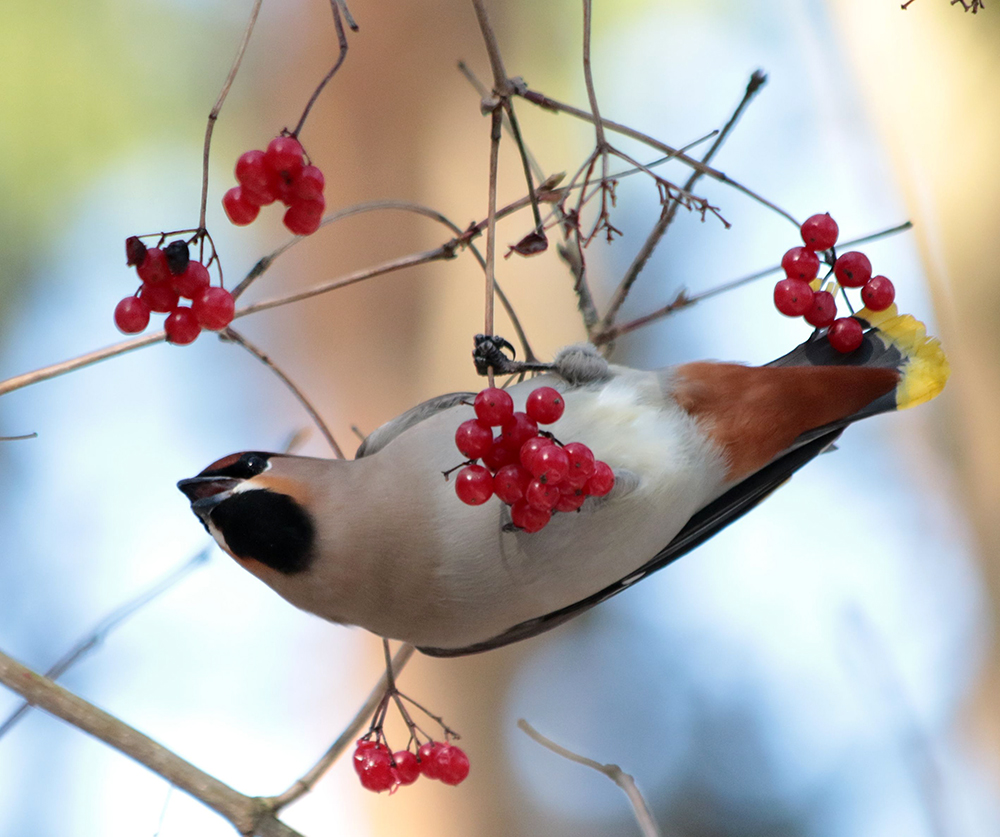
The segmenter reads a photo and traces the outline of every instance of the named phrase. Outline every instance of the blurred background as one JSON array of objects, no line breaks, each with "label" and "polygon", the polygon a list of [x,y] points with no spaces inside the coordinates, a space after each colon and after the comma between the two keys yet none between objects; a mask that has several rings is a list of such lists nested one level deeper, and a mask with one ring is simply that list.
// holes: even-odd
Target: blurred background
[{"label": "blurred background", "polygon": [[[1000,660],[995,640],[1000,538],[1000,354],[997,343],[1000,246],[1000,102],[990,84],[1000,73],[1000,9],[969,14],[943,0],[917,0],[904,12],[897,0],[636,0],[595,3],[594,71],[603,114],[681,146],[724,124],[758,66],[770,80],[716,159],[716,166],[799,217],[831,211],[846,240],[912,219],[914,231],[865,246],[877,270],[893,278],[901,306],[941,336],[954,370],[947,391],[931,405],[859,425],[759,509],[679,563],[568,625],[531,641],[471,659],[412,661],[401,685],[461,731],[473,772],[458,790],[425,780],[388,798],[363,791],[346,759],[284,817],[304,834],[571,835],[638,834],[624,796],[607,778],[557,758],[516,730],[521,716],[564,745],[633,773],[667,835],[968,837],[1000,834]],[[44,1],[5,8],[0,59],[0,380],[116,341],[112,309],[136,284],[124,261],[125,236],[197,225],[204,120],[233,57],[250,2]],[[190,348],[157,345],[0,398],[0,436],[38,431],[36,440],[0,443],[0,649],[42,671],[112,609],[205,546],[206,537],[173,484],[231,450],[280,448],[309,420],[275,378],[246,354],[205,334]],[[134,618],[61,682],[243,792],[268,796],[286,788],[322,753],[359,706],[381,670],[378,639],[298,613],[215,549],[206,565]],[[329,209],[388,197],[427,203],[463,225],[485,216],[489,124],[456,61],[490,78],[471,3],[351,0],[358,23],[346,64],[320,100],[300,138],[326,176]],[[312,398],[344,447],[418,401],[446,391],[479,388],[468,355],[482,320],[482,273],[468,254],[242,320],[240,324]],[[0,739],[0,835],[230,835],[230,825],[127,758],[38,711]],[[275,208],[248,228],[232,228],[219,207],[237,156],[291,125],[337,53],[329,6],[318,0],[266,4],[214,138],[208,220],[231,286],[264,254],[288,239]],[[623,319],[776,263],[798,235],[789,222],[734,191],[704,180],[699,188],[734,226],[681,213],[626,304]],[[614,359],[646,368],[702,357],[763,363],[807,337],[806,326],[775,313],[767,279],[619,340]],[[283,256],[247,297],[260,300],[445,241],[449,234],[430,221],[396,212],[364,215],[327,227]],[[584,106],[579,2],[489,3],[509,72],[551,96]],[[498,272],[540,357],[583,337],[569,277],[553,250],[537,258],[499,260]],[[599,303],[606,301],[659,212],[652,184],[635,178],[621,182],[613,222],[625,235],[610,248],[596,241],[586,254]],[[574,171],[594,145],[587,125],[517,103],[526,140],[546,172]],[[501,205],[524,193],[514,146],[502,147]],[[498,226],[501,252],[531,228],[525,214]],[[302,452],[327,454],[315,432]],[[0,692],[0,719],[19,703]],[[621,141],[644,161],[656,155]]]}]

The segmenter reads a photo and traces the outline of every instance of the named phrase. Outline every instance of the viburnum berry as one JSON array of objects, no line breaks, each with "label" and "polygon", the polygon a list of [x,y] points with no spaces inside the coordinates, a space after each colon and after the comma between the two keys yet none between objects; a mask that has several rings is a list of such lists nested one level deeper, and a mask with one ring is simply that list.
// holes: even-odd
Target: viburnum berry
[{"label": "viburnum berry", "polygon": [[576,487],[581,487],[592,474],[594,470],[596,461],[593,452],[584,444],[577,442],[571,442],[562,447],[569,460],[569,470],[564,481]]},{"label": "viburnum berry", "polygon": [[613,471],[609,465],[602,461],[596,461],[594,472],[584,487],[584,492],[589,495],[599,497],[604,496],[610,492],[614,485],[615,479]]},{"label": "viburnum berry", "polygon": [[190,259],[189,248],[187,242],[180,240],[174,240],[163,250],[170,274],[174,277],[178,276],[186,270]]},{"label": "viburnum berry", "polygon": [[140,333],[148,326],[150,315],[150,308],[144,300],[136,296],[130,296],[121,300],[115,308],[114,317],[115,324],[121,332],[128,334]]},{"label": "viburnum berry", "polygon": [[773,297],[775,306],[782,314],[792,317],[802,316],[812,307],[814,292],[807,282],[799,279],[785,279],[780,281],[775,285]]},{"label": "viburnum berry", "polygon": [[838,257],[834,265],[834,271],[838,281],[842,286],[854,288],[863,286],[871,278],[872,272],[871,262],[865,254],[857,251],[850,251]]},{"label": "viburnum berry", "polygon": [[235,176],[241,187],[244,200],[257,206],[264,206],[273,203],[276,197],[271,187],[271,176],[265,165],[265,153],[260,150],[252,150],[246,152],[239,157],[235,166]]},{"label": "viburnum berry", "polygon": [[803,241],[808,249],[814,251],[822,251],[830,249],[836,243],[839,232],[838,226],[829,213],[813,215],[802,224],[800,230]]},{"label": "viburnum berry", "polygon": [[173,288],[181,297],[194,300],[205,288],[209,287],[211,280],[208,269],[199,261],[191,260],[183,273],[173,278],[172,283]]},{"label": "viburnum berry", "polygon": [[468,776],[470,768],[470,762],[463,750],[455,745],[445,743],[437,746],[431,754],[436,763],[436,778],[446,784],[454,786],[459,784]]},{"label": "viburnum berry", "polygon": [[220,287],[207,287],[192,301],[192,309],[200,326],[210,330],[220,330],[228,326],[234,317],[235,302],[230,292]]},{"label": "viburnum berry", "polygon": [[434,754],[437,748],[441,745],[436,742],[430,741],[421,745],[418,749],[417,755],[421,773],[431,779],[438,779],[437,773],[438,767]]},{"label": "viburnum berry", "polygon": [[325,206],[325,202],[322,196],[314,200],[302,200],[292,203],[286,211],[283,221],[287,229],[294,234],[301,235],[309,235],[315,232],[320,227]]},{"label": "viburnum berry", "polygon": [[808,282],[816,278],[818,274],[820,263],[816,253],[804,247],[793,247],[786,252],[782,258],[781,265],[788,278],[797,279]]},{"label": "viburnum berry", "polygon": [[529,469],[534,476],[543,483],[552,484],[557,484],[567,476],[570,467],[569,458],[565,451],[554,443],[549,443],[534,455]]},{"label": "viburnum berry", "polygon": [[547,525],[551,519],[552,514],[550,510],[540,509],[532,506],[525,500],[518,500],[511,508],[511,519],[513,524],[520,529],[528,533],[534,533],[539,531]]},{"label": "viburnum berry", "polygon": [[154,284],[165,281],[171,277],[164,252],[159,248],[149,248],[143,261],[136,270],[143,283]]},{"label": "viburnum berry", "polygon": [[570,512],[578,510],[585,501],[587,496],[583,488],[577,487],[565,486],[565,489],[560,485],[560,498],[554,509],[559,512]]},{"label": "viburnum berry", "polygon": [[529,483],[533,480],[531,474],[522,464],[512,463],[500,468],[495,475],[493,486],[496,496],[503,502],[510,505],[522,499]]},{"label": "viburnum berry", "polygon": [[397,784],[402,785],[409,785],[416,781],[419,777],[421,772],[420,764],[415,754],[408,750],[405,750],[394,753],[392,757],[395,764],[392,768],[392,774]]},{"label": "viburnum berry", "polygon": [[259,213],[260,207],[246,198],[243,192],[243,187],[237,186],[228,190],[223,197],[223,206],[227,215],[232,223],[239,226],[245,226],[253,222]]},{"label": "viburnum berry", "polygon": [[530,393],[526,401],[526,413],[539,424],[550,424],[555,422],[562,416],[565,409],[565,403],[561,393],[551,387],[538,387]]},{"label": "viburnum berry", "polygon": [[804,315],[806,322],[818,328],[827,327],[835,320],[837,308],[835,298],[829,291],[815,291],[811,307]]},{"label": "viburnum berry", "polygon": [[503,443],[502,436],[495,438],[489,451],[481,457],[482,463],[492,471],[496,472],[506,465],[517,462],[517,452],[511,449]]},{"label": "viburnum berry", "polygon": [[264,155],[264,165],[272,172],[287,175],[292,179],[304,168],[302,146],[295,137],[285,136],[278,136],[271,140]]},{"label": "viburnum berry", "polygon": [[895,290],[892,282],[885,275],[877,275],[869,280],[861,290],[861,297],[866,307],[873,311],[883,311],[893,303],[895,296]]},{"label": "viburnum berry", "polygon": [[486,468],[480,465],[471,465],[463,468],[456,477],[455,491],[461,501],[470,505],[480,505],[486,502],[493,494],[493,477]]},{"label": "viburnum berry", "polygon": [[154,284],[144,284],[139,291],[140,298],[144,301],[151,311],[162,313],[172,312],[176,307],[179,301],[179,295],[170,282],[161,282]]},{"label": "viburnum berry", "polygon": [[321,170],[312,164],[304,167],[294,180],[291,186],[292,195],[295,200],[316,200],[322,198],[325,184],[325,179]]},{"label": "viburnum berry", "polygon": [[553,484],[544,482],[536,478],[530,481],[525,491],[525,501],[531,506],[538,509],[549,511],[554,508],[559,501],[561,495],[558,486]]},{"label": "viburnum berry", "polygon": [[374,792],[389,790],[397,783],[392,770],[392,757],[383,745],[373,742],[359,742],[354,754],[354,766],[363,787]]},{"label": "viburnum berry", "polygon": [[519,458],[521,465],[533,474],[533,462],[536,455],[544,448],[552,444],[549,439],[539,436],[535,436],[524,442],[520,449]]},{"label": "viburnum berry", "polygon": [[828,332],[828,338],[832,347],[838,351],[845,354],[856,350],[861,344],[863,340],[863,329],[860,322],[853,317],[843,317],[834,321]]},{"label": "viburnum berry", "polygon": [[494,387],[489,387],[482,390],[474,397],[474,408],[478,419],[485,424],[491,426],[501,426],[513,416],[514,408],[512,397],[502,389]]},{"label": "viburnum berry", "polygon": [[489,426],[476,419],[471,419],[460,424],[455,433],[455,443],[459,451],[469,459],[478,459],[488,453],[493,444],[493,435]]},{"label": "viburnum berry", "polygon": [[524,442],[538,435],[538,429],[536,421],[530,417],[527,413],[516,411],[513,415],[502,427],[502,434],[503,444],[515,451],[519,451]]},{"label": "viburnum berry", "polygon": [[183,306],[177,306],[166,319],[164,325],[168,342],[178,345],[184,345],[192,342],[200,335],[201,328],[191,308]]}]

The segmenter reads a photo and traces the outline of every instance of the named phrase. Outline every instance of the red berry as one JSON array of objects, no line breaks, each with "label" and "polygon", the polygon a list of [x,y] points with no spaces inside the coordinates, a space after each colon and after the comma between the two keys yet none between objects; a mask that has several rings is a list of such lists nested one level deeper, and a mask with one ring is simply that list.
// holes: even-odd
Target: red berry
[{"label": "red berry", "polygon": [[561,491],[561,495],[559,500],[554,509],[559,512],[570,512],[578,510],[585,501],[587,496],[582,488],[571,488],[567,486],[568,491]]},{"label": "red berry", "polygon": [[854,288],[863,286],[871,277],[872,273],[871,262],[865,254],[857,251],[850,251],[838,257],[834,266],[834,272],[841,286]]},{"label": "red berry", "polygon": [[394,778],[399,785],[409,785],[416,781],[420,774],[420,764],[415,754],[408,750],[393,753],[393,758],[395,765],[392,769]]},{"label": "red berry", "polygon": [[560,482],[567,476],[570,467],[569,458],[563,449],[554,444],[550,443],[536,453],[532,459],[532,463],[529,469],[534,476],[544,483],[555,484]]},{"label": "red berry", "polygon": [[531,533],[538,532],[548,524],[552,515],[551,511],[533,507],[525,500],[519,500],[511,508],[511,519],[514,525],[526,532]]},{"label": "red berry", "polygon": [[210,285],[210,275],[208,269],[200,262],[191,260],[188,264],[187,269],[180,275],[173,278],[172,285],[179,295],[188,299],[193,299]]},{"label": "red berry", "polygon": [[773,297],[776,308],[785,316],[796,317],[804,314],[812,307],[814,293],[809,284],[802,280],[796,279],[785,279],[780,281],[775,285]]},{"label": "red berry", "polygon": [[494,441],[489,451],[481,457],[482,463],[492,471],[496,472],[504,466],[513,463],[517,461],[517,453],[502,443],[502,436],[498,436]]},{"label": "red berry", "polygon": [[201,329],[191,308],[183,306],[177,306],[169,315],[164,322],[168,342],[178,345],[184,345],[193,342],[200,333]]},{"label": "red berry", "polygon": [[246,152],[238,158],[235,168],[235,176],[241,187],[244,200],[257,206],[264,206],[274,202],[276,197],[271,188],[271,177],[265,165],[265,153],[260,150],[252,150]]},{"label": "red berry", "polygon": [[547,511],[553,509],[560,499],[561,494],[557,485],[544,482],[537,478],[530,481],[525,491],[525,501],[534,508]]},{"label": "red berry", "polygon": [[476,419],[471,419],[460,424],[455,433],[455,442],[458,449],[463,455],[470,459],[478,459],[488,453],[493,444],[493,435],[490,427]]},{"label": "red berry", "polygon": [[278,136],[271,140],[264,155],[264,166],[273,173],[286,174],[293,178],[303,169],[303,148],[295,138],[287,136]]},{"label": "red berry", "polygon": [[193,300],[192,308],[201,327],[211,330],[220,330],[228,326],[234,317],[235,302],[230,292],[220,287],[207,287]]},{"label": "red berry", "polygon": [[587,495],[599,497],[604,496],[610,492],[614,485],[615,479],[613,471],[608,464],[602,461],[596,461],[594,472],[584,487],[584,491]]},{"label": "red berry", "polygon": [[863,340],[863,329],[859,321],[852,317],[843,317],[834,321],[828,332],[828,338],[832,347],[838,351],[845,354],[856,350],[861,344]]},{"label": "red berry", "polygon": [[462,749],[454,745],[448,744],[440,744],[433,752],[432,757],[436,763],[436,778],[448,785],[458,785],[468,776],[470,765],[469,759]]},{"label": "red berry", "polygon": [[877,275],[869,280],[862,289],[861,296],[867,308],[873,311],[883,311],[893,303],[895,296],[895,290],[892,282],[885,275]]},{"label": "red berry", "polygon": [[806,322],[818,328],[827,327],[835,320],[837,308],[835,298],[829,291],[816,291],[813,296],[812,306],[804,315]]},{"label": "red berry", "polygon": [[148,326],[150,315],[150,309],[147,303],[136,295],[122,299],[117,305],[114,312],[114,320],[117,327],[121,332],[128,334],[140,333]]},{"label": "red berry", "polygon": [[304,167],[294,179],[291,185],[292,197],[297,200],[316,200],[323,197],[323,192],[325,184],[325,179],[321,170],[312,164]]},{"label": "red berry", "polygon": [[437,748],[441,745],[436,742],[431,741],[423,744],[419,747],[417,755],[421,773],[431,779],[437,779],[437,763],[434,754]]},{"label": "red berry", "polygon": [[503,424],[501,437],[504,445],[515,451],[519,451],[525,441],[538,435],[538,428],[536,422],[525,413],[518,411],[513,414],[512,418]]},{"label": "red berry", "polygon": [[127,266],[140,266],[143,262],[146,256],[147,248],[139,238],[135,236],[131,236],[126,239],[126,244]]},{"label": "red berry", "polygon": [[169,313],[175,309],[179,300],[179,296],[171,283],[161,283],[154,284],[144,284],[139,291],[139,296],[151,310],[160,313]]},{"label": "red berry", "polygon": [[489,500],[493,493],[493,478],[487,469],[480,465],[471,465],[463,468],[457,475],[455,489],[457,495],[462,502],[471,505],[480,505]]},{"label": "red berry", "polygon": [[566,478],[567,482],[574,483],[578,481],[581,487],[592,474],[596,463],[593,452],[585,445],[578,442],[572,442],[565,445],[563,449],[567,455],[569,462],[569,471]]},{"label": "red berry", "polygon": [[242,187],[238,186],[230,189],[225,193],[222,203],[226,213],[232,223],[239,226],[244,226],[253,222],[259,213],[259,206],[250,201],[244,196]]},{"label": "red berry", "polygon": [[817,277],[820,265],[818,256],[812,251],[804,247],[793,247],[786,252],[782,258],[781,265],[785,271],[788,278],[798,279],[808,282]]},{"label": "red berry", "polygon": [[318,200],[298,201],[291,204],[284,216],[284,223],[287,229],[294,234],[301,235],[309,235],[317,231],[321,225],[323,213],[325,209],[325,202],[321,196]]},{"label": "red berry", "polygon": [[527,440],[521,447],[518,458],[522,466],[529,471],[533,473],[533,462],[536,455],[544,448],[552,444],[550,440],[541,436],[536,436]]},{"label": "red berry", "polygon": [[490,387],[482,390],[475,396],[474,407],[478,419],[489,426],[501,426],[513,417],[513,399],[508,393],[501,389],[494,387]]},{"label": "red berry", "polygon": [[364,747],[360,742],[354,754],[354,765],[362,786],[369,790],[379,792],[391,789],[396,783],[392,768],[392,757],[384,746],[370,742],[366,742]]},{"label": "red berry", "polygon": [[528,485],[532,479],[531,473],[520,464],[513,463],[505,465],[498,470],[494,478],[494,491],[497,497],[509,506],[523,498]]},{"label": "red berry", "polygon": [[138,275],[144,283],[151,284],[162,282],[170,278],[170,273],[165,254],[160,248],[151,248],[147,250],[145,258],[137,270]]},{"label": "red berry", "polygon": [[548,424],[553,423],[561,417],[565,408],[565,403],[561,394],[552,387],[540,387],[532,391],[529,395],[526,402],[526,413],[539,424]]},{"label": "red berry", "polygon": [[803,241],[808,249],[814,251],[822,251],[832,248],[836,242],[839,232],[838,226],[829,213],[812,215],[801,226],[800,230]]}]

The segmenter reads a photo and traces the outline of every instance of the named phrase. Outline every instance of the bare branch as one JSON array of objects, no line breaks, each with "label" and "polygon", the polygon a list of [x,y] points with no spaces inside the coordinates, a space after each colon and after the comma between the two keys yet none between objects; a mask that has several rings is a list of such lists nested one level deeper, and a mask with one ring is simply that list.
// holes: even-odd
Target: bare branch
[{"label": "bare branch", "polygon": [[243,348],[274,372],[292,393],[311,417],[338,459],[345,459],[344,455],[328,427],[302,390],[274,363],[272,359],[240,333],[231,328],[228,328],[219,336]]},{"label": "bare branch", "polygon": [[338,39],[339,53],[337,60],[331,69],[319,84],[308,101],[298,122],[290,135],[295,138],[299,135],[312,108],[323,90],[340,68],[346,58],[348,50],[348,43],[341,19],[339,7],[342,6],[351,28],[357,32],[358,28],[342,0],[331,0],[331,7]]},{"label": "bare branch", "polygon": [[615,764],[603,764],[574,752],[556,743],[533,728],[529,722],[522,718],[517,721],[518,727],[535,741],[563,758],[591,768],[607,776],[625,792],[632,806],[633,812],[644,837],[660,837],[660,832],[653,815],[637,787],[633,777]]}]

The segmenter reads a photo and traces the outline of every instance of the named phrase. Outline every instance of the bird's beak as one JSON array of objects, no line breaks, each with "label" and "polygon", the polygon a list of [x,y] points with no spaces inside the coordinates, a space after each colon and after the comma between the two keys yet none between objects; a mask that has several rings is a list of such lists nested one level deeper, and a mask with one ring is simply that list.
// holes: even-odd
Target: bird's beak
[{"label": "bird's beak", "polygon": [[186,495],[191,502],[192,511],[206,523],[211,512],[217,505],[230,496],[232,491],[242,480],[230,477],[214,476],[200,476],[182,480],[177,483],[177,487]]}]

